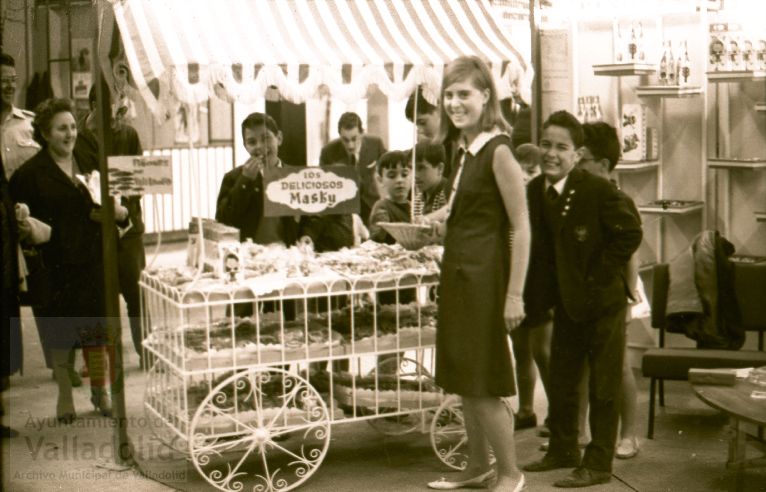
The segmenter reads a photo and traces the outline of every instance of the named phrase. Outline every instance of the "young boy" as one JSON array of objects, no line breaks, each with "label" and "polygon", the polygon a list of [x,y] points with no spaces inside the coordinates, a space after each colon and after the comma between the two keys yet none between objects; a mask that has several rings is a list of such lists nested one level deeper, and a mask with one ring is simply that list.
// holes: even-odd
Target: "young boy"
[{"label": "young boy", "polygon": [[370,239],[374,241],[389,244],[395,244],[395,239],[378,224],[382,222],[410,222],[410,204],[408,199],[411,187],[411,174],[406,152],[398,151],[389,151],[382,155],[377,162],[377,172],[380,179],[382,191],[385,195],[374,204],[370,214],[369,225]]},{"label": "young boy", "polygon": [[[550,363],[550,447],[543,458],[524,467],[527,472],[538,472],[561,468],[576,468],[569,476],[554,483],[558,487],[585,487],[610,481],[617,434],[620,386],[625,342],[625,312],[628,293],[624,276],[625,266],[642,241],[641,223],[621,194],[610,182],[574,167],[583,155],[584,132],[581,125],[573,115],[564,110],[552,114],[544,124],[540,147],[543,153],[542,174],[528,184],[529,211],[532,234],[531,257],[524,303],[528,314],[555,307]],[[581,460],[577,444],[578,430],[578,387],[586,362],[590,368],[590,419],[592,438]]]},{"label": "young boy", "polygon": [[526,183],[541,173],[540,169],[542,160],[542,154],[540,150],[536,145],[529,143],[525,143],[518,146],[515,151],[515,155],[524,172],[524,178]]},{"label": "young boy", "polygon": [[[445,156],[445,151],[443,145],[424,142],[416,144],[415,151],[415,183],[418,191],[414,201],[414,207],[418,216],[425,215],[437,210],[446,205],[450,191],[448,181],[443,175]],[[407,159],[411,163],[412,155],[410,150]]]}]

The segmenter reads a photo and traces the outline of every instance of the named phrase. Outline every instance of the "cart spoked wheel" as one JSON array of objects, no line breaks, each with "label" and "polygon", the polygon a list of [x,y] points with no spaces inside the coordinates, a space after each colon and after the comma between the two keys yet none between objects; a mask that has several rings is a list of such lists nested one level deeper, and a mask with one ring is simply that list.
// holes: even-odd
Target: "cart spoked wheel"
[{"label": "cart spoked wheel", "polygon": [[461,398],[456,395],[449,395],[438,408],[431,422],[430,436],[432,446],[438,458],[449,467],[458,470],[464,470],[468,463],[467,437],[464,425]]},{"label": "cart spoked wheel", "polygon": [[322,462],[328,448],[330,436],[330,420],[328,410],[321,396],[309,382],[300,376],[277,368],[250,368],[232,375],[213,388],[200,404],[191,421],[189,448],[192,460],[199,473],[217,489],[227,491],[287,491],[299,486],[313,474]]},{"label": "cart spoked wheel", "polygon": [[172,414],[178,406],[178,401],[175,402],[171,399],[175,396],[179,398],[181,396],[169,390],[170,385],[168,369],[162,361],[157,359],[147,372],[147,380],[144,392],[144,414],[146,423],[155,438],[168,447],[183,454],[188,454],[188,441],[173,430],[170,420]]},{"label": "cart spoked wheel", "polygon": [[[421,363],[411,358],[397,357],[392,353],[389,358],[380,357],[377,367],[371,370],[367,377],[372,379],[378,372],[380,385],[388,384],[392,387],[384,386],[381,390],[397,388],[394,376],[401,381],[406,381],[410,384],[421,382],[417,389],[421,392],[438,392],[431,374]],[[391,436],[402,435],[421,429],[423,419],[430,419],[430,412],[425,411],[421,412],[417,411],[416,402],[411,402],[412,411],[408,413],[397,413],[407,410],[408,403],[404,400],[398,408],[395,400],[390,407],[383,403],[377,412],[381,414],[395,414],[366,421],[369,425],[379,432]],[[367,413],[374,413],[374,409],[366,409]]]}]

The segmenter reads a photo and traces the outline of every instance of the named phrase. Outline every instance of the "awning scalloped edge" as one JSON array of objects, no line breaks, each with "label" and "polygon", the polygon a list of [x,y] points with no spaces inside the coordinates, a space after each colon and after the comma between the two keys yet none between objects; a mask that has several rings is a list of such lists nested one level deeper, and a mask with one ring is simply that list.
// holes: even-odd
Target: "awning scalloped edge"
[{"label": "awning scalloped edge", "polygon": [[[241,80],[236,80],[229,65],[198,66],[191,75],[197,82],[190,84],[190,69],[186,66],[174,67],[166,71],[158,81],[159,94],[155,95],[148,87],[138,87],[139,91],[152,113],[160,119],[169,107],[179,104],[200,104],[214,96],[226,100],[249,104],[264,96],[270,87],[275,88],[284,99],[294,103],[302,103],[311,98],[318,97],[323,89],[334,99],[349,104],[367,98],[369,86],[374,85],[391,100],[398,101],[408,97],[420,84],[425,98],[434,105],[438,101],[443,70],[443,66],[412,66],[406,74],[404,65],[395,65],[393,69],[374,65],[352,67],[351,83],[344,83],[341,67],[321,66],[311,67],[307,77],[299,82],[299,70],[297,66],[262,65],[256,70],[240,70]],[[492,66],[492,71],[500,100],[509,97],[514,90],[523,89],[530,74],[522,74],[519,67],[510,62],[502,72],[499,65]]]}]

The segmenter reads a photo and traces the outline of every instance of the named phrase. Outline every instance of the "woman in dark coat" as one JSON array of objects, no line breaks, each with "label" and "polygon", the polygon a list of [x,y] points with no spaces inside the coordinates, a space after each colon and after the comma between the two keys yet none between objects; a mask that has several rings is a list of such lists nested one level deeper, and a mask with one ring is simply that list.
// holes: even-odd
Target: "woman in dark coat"
[{"label": "woman in dark coat", "polygon": [[104,387],[104,347],[106,343],[105,308],[103,289],[102,243],[99,206],[95,204],[88,189],[76,176],[83,173],[74,156],[74,148],[77,132],[72,102],[65,99],[49,99],[38,105],[34,122],[35,138],[42,146],[41,151],[20,167],[11,178],[10,189],[15,202],[27,204],[32,216],[50,225],[52,229],[50,241],[41,247],[43,259],[49,271],[50,296],[44,308],[46,315],[37,320],[44,323],[43,332],[50,346],[55,378],[58,386],[57,419],[67,423],[76,418],[69,375],[72,362],[68,356],[71,349],[79,344],[85,352],[91,383],[91,400],[95,408],[107,416],[111,411],[110,402]]}]

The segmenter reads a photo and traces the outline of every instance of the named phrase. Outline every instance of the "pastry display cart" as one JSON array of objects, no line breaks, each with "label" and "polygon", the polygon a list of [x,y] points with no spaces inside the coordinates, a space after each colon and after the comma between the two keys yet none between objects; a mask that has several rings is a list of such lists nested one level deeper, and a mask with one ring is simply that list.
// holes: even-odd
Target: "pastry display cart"
[{"label": "pastry display cart", "polygon": [[219,490],[291,490],[306,481],[320,465],[328,450],[332,424],[365,421],[387,435],[430,430],[432,446],[440,460],[453,468],[465,467],[465,438],[458,398],[443,396],[431,377],[434,359],[436,306],[435,301],[441,247],[431,246],[412,252],[400,247],[368,244],[356,249],[304,257],[292,250],[276,254],[260,251],[243,260],[246,267],[228,282],[211,273],[200,274],[180,268],[144,271],[141,280],[146,357],[150,365],[144,400],[145,412],[157,438],[187,455],[201,475]]}]

